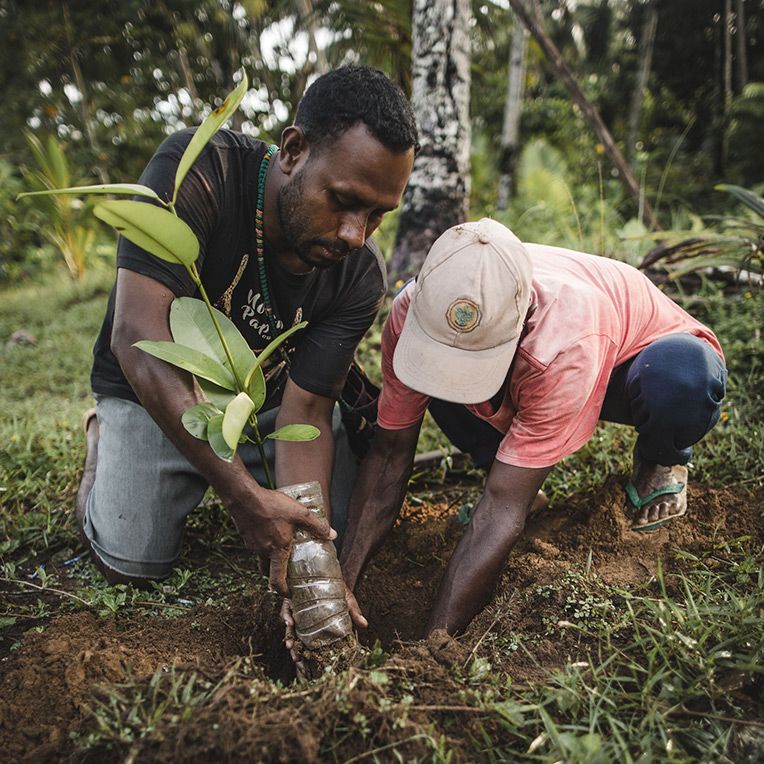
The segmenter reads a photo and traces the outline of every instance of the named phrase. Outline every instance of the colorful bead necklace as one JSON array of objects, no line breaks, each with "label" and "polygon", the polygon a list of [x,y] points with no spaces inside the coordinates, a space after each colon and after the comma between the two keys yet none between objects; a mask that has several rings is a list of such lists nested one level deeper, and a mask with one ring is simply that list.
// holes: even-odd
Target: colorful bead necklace
[{"label": "colorful bead necklace", "polygon": [[278,146],[273,144],[268,147],[260,165],[258,179],[258,192],[255,216],[255,231],[256,255],[261,293],[270,330],[270,338],[273,339],[277,336],[276,321],[271,301],[267,272],[264,255],[264,201],[266,176],[270,161],[278,150]]}]

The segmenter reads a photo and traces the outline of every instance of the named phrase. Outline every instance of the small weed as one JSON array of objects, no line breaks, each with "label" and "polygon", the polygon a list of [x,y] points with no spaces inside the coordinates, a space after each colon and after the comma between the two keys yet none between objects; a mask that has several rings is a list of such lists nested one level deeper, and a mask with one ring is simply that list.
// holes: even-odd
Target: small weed
[{"label": "small weed", "polygon": [[543,599],[557,604],[554,613],[544,616],[544,622],[548,635],[559,635],[564,630],[573,628],[585,633],[595,634],[605,630],[613,631],[623,625],[621,601],[630,595],[624,591],[607,585],[599,578],[582,572],[570,570],[558,582],[537,587],[536,594]]}]

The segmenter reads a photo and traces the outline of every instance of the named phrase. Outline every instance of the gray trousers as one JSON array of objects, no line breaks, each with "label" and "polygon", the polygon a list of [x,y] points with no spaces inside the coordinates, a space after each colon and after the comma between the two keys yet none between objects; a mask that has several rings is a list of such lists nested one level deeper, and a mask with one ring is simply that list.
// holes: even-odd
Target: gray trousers
[{"label": "gray trousers", "polygon": [[[150,579],[161,579],[169,576],[180,551],[186,517],[199,505],[209,484],[168,439],[143,407],[131,401],[98,395],[96,409],[100,432],[95,481],[86,503],[84,530],[96,554],[110,568],[125,575]],[[335,458],[331,490],[332,526],[341,534],[347,522],[347,506],[356,476],[356,461],[350,449],[337,406],[331,423],[335,442]],[[238,452],[250,472],[260,485],[267,485],[259,451],[254,444],[240,445]],[[262,436],[273,431],[278,409],[272,409],[257,418]],[[273,471],[274,441],[268,440],[264,446]]]}]

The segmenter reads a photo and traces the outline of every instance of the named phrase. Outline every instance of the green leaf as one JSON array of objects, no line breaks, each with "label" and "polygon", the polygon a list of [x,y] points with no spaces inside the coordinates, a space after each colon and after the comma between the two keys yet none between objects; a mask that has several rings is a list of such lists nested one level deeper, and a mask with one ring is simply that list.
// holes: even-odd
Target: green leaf
[{"label": "green leaf", "polygon": [[235,396],[235,392],[219,386],[203,378],[198,378],[197,381],[208,400],[222,412],[223,412],[230,402]]},{"label": "green leaf", "polygon": [[731,184],[719,184],[715,186],[715,190],[725,191],[730,193],[749,208],[764,218],[764,199],[746,188]]},{"label": "green leaf", "polygon": [[223,436],[222,430],[224,415],[220,414],[209,419],[207,430],[207,438],[210,445],[218,457],[227,462],[232,462],[236,451],[228,445]]},{"label": "green leaf", "polygon": [[265,361],[286,339],[297,331],[307,326],[309,322],[305,321],[293,326],[281,334],[269,343],[257,357],[256,363],[249,373],[244,383],[245,388],[249,388],[251,377],[255,372],[257,368],[260,368]]},{"label": "green leaf", "polygon": [[53,176],[53,169],[48,162],[48,158],[42,143],[36,135],[28,131],[25,131],[25,137],[37,164],[42,172],[42,181],[43,185],[50,185],[50,180]]},{"label": "green leaf", "polygon": [[248,79],[246,73],[242,68],[242,78],[239,84],[226,98],[222,105],[216,109],[206,118],[193,135],[181,158],[177,168],[172,202],[175,203],[179,189],[189,170],[210,139],[236,110],[241,102],[248,88]]},{"label": "green leaf", "polygon": [[[170,311],[170,325],[173,337],[176,342],[195,349],[217,360],[226,367],[230,366],[206,304],[201,300],[189,297],[180,297],[173,301]],[[221,312],[213,308],[219,326],[231,353],[238,378],[243,383],[256,361],[255,354],[234,324]]]},{"label": "green leaf", "polygon": [[188,268],[196,261],[199,251],[199,243],[194,233],[186,223],[169,211],[151,204],[129,200],[107,200],[96,206],[93,212],[97,217],[113,227],[128,240],[166,261],[181,264]]},{"label": "green leaf", "polygon": [[15,616],[2,616],[0,619],[0,629],[6,628],[15,624],[17,620]]},{"label": "green leaf", "polygon": [[148,187],[138,184],[133,184],[121,183],[119,184],[101,184],[75,187],[61,188],[30,192],[24,192],[17,195],[17,199],[28,196],[51,195],[109,194],[139,196],[150,198],[161,203],[161,200],[154,190]]},{"label": "green leaf", "polygon": [[254,404],[250,397],[245,392],[241,392],[232,400],[226,408],[222,425],[222,434],[225,441],[231,449],[235,450],[248,419],[255,408]]},{"label": "green leaf", "polygon": [[231,390],[235,390],[235,384],[230,371],[217,361],[192,348],[174,342],[141,340],[133,344],[134,346],[158,358],[210,381],[221,387]]},{"label": "green leaf", "polygon": [[255,411],[259,411],[262,407],[265,401],[267,392],[265,379],[261,367],[257,365],[248,376],[249,381],[247,385],[247,391],[255,406]]},{"label": "green leaf", "polygon": [[65,185],[70,179],[66,159],[63,150],[52,134],[48,139],[48,145],[47,150],[52,172],[52,178],[57,185]]},{"label": "green leaf", "polygon": [[212,417],[222,413],[214,404],[207,402],[203,402],[188,409],[184,412],[181,418],[183,424],[186,430],[195,437],[202,440],[206,440],[208,422]]},{"label": "green leaf", "polygon": [[320,434],[320,430],[312,425],[302,424],[288,424],[267,435],[265,439],[269,439],[287,441],[310,441],[316,439]]}]

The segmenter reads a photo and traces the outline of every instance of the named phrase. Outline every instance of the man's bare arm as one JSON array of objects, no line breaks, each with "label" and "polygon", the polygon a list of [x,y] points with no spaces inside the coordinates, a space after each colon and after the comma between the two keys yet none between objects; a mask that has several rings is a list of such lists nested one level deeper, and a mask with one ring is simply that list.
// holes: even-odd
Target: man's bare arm
[{"label": "man's bare arm", "polygon": [[312,424],[320,430],[320,436],[313,441],[303,442],[276,441],[276,484],[282,486],[316,480],[321,484],[326,516],[331,523],[330,486],[334,460],[334,440],[332,430],[332,416],[335,403],[333,399],[308,392],[289,379],[286,384],[276,422],[276,428],[289,424]]},{"label": "man's bare arm", "polygon": [[453,634],[463,631],[475,615],[487,602],[500,575],[509,552],[523,531],[528,514],[539,489],[552,467],[535,469],[518,467],[495,461],[489,474],[484,493],[473,513],[471,521],[447,567],[426,632],[441,628]]},{"label": "man's bare arm", "polygon": [[124,269],[119,269],[111,347],[128,381],[146,409],[173,443],[214,488],[229,511],[249,548],[271,558],[271,582],[281,593],[286,593],[286,584],[283,576],[295,526],[304,526],[318,537],[327,538],[331,535],[328,523],[317,520],[307,509],[283,494],[263,488],[253,479],[238,455],[231,464],[218,458],[207,443],[191,436],[181,424],[182,412],[204,399],[191,375],[132,346],[139,340],[172,340],[169,322],[169,311],[174,295],[167,287],[152,278]]},{"label": "man's bare arm", "polygon": [[347,530],[342,549],[341,564],[346,583],[351,592],[354,588],[368,560],[379,547],[390,530],[400,511],[406,493],[421,423],[399,430],[386,430],[380,427],[375,435],[371,449],[364,460],[349,505]]}]

